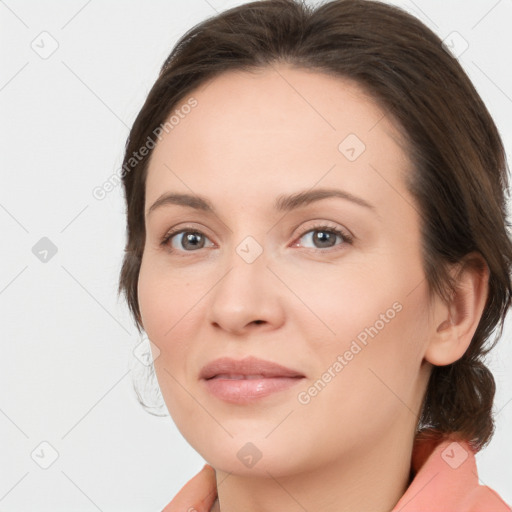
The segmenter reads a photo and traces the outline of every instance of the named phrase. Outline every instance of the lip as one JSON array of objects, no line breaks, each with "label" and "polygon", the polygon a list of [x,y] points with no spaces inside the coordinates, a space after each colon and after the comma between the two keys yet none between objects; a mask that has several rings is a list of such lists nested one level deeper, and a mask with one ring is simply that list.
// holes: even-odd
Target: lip
[{"label": "lip", "polygon": [[253,402],[277,392],[286,390],[300,382],[306,377],[300,372],[273,362],[260,359],[249,355],[245,359],[237,360],[226,357],[214,360],[203,367],[199,376],[209,392],[218,398],[227,402],[240,404]]},{"label": "lip", "polygon": [[229,374],[245,376],[252,375],[261,375],[266,378],[275,377],[304,377],[304,375],[298,371],[286,367],[273,362],[260,359],[252,356],[248,356],[243,359],[237,360],[227,357],[217,359],[205,365],[202,369],[199,376],[202,379],[209,379],[219,375]]}]

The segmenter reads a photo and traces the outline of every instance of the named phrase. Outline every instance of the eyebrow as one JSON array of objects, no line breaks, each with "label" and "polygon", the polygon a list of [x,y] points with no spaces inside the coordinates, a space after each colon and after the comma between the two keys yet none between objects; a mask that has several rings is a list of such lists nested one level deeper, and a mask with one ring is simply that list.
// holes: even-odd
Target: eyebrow
[{"label": "eyebrow", "polygon": [[[369,209],[375,212],[375,206],[363,199],[348,192],[339,189],[325,188],[320,189],[300,191],[290,195],[281,195],[277,197],[274,203],[274,209],[280,212],[286,212],[306,206],[314,202],[327,198],[335,197],[347,200],[361,206]],[[203,211],[207,213],[216,214],[215,209],[209,200],[204,197],[196,195],[180,193],[164,193],[153,203],[146,213],[146,217],[155,210],[164,206],[171,205],[180,205]]]}]

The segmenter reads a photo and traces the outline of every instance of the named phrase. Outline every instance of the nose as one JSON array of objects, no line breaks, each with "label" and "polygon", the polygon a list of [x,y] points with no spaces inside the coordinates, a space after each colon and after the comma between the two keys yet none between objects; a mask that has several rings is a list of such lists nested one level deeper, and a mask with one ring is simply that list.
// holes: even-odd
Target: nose
[{"label": "nose", "polygon": [[209,294],[208,313],[208,321],[216,328],[234,334],[242,334],[263,324],[259,329],[273,330],[281,326],[284,320],[284,307],[285,288],[273,272],[268,267],[269,262],[264,251],[253,261],[244,258],[243,252],[238,253],[234,251],[229,258],[227,269],[214,286]]}]

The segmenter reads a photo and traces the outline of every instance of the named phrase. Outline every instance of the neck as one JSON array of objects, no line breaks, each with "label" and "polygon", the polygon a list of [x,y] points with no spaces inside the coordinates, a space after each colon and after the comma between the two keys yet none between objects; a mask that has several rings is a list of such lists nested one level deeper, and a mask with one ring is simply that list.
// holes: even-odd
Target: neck
[{"label": "neck", "polygon": [[215,512],[233,512],[241,510],[245,512],[269,512],[277,510],[281,512],[295,512],[305,510],[314,510],[320,512],[352,512],[356,510],[370,510],[374,512],[390,512],[405,492],[409,484],[411,455],[414,435],[413,431],[404,432],[390,429],[390,434],[381,436],[375,443],[367,443],[369,449],[359,447],[356,453],[349,454],[342,460],[337,460],[312,470],[277,478],[269,474],[254,476],[237,475],[216,470],[218,486],[218,499],[210,511]]}]

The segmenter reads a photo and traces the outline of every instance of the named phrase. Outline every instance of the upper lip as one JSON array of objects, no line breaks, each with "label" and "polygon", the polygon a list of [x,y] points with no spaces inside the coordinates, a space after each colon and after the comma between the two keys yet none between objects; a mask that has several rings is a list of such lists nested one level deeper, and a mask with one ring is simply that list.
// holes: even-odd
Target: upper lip
[{"label": "upper lip", "polygon": [[200,372],[200,378],[205,379],[209,379],[221,374],[242,375],[261,375],[266,378],[275,377],[304,377],[304,375],[297,371],[270,361],[263,360],[252,356],[249,356],[241,360],[237,360],[227,357],[217,359],[205,365]]}]

